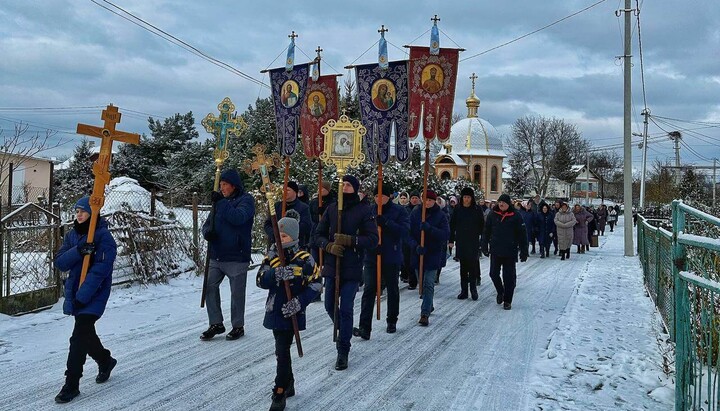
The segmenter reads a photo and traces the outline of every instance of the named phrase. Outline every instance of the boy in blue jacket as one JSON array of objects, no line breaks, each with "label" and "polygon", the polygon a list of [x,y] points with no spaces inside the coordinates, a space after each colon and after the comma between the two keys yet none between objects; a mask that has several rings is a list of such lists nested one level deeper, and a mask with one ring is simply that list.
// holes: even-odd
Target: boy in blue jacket
[{"label": "boy in blue jacket", "polygon": [[[299,330],[304,330],[306,324],[305,309],[319,294],[322,287],[319,268],[310,254],[299,249],[300,228],[298,220],[291,215],[300,216],[290,209],[286,216],[277,222],[287,265],[281,268],[276,245],[272,245],[257,274],[256,281],[258,287],[269,290],[265,308],[264,327],[273,331],[277,364],[275,382],[270,410],[284,410],[286,399],[295,395],[294,379],[291,362],[290,349],[294,336],[291,318],[295,313]],[[293,297],[289,302],[282,281],[288,280]]]},{"label": "boy in blue jacket", "polygon": [[[88,355],[97,362],[99,371],[95,381],[100,384],[106,382],[118,361],[111,356],[110,350],[105,349],[95,331],[95,323],[103,314],[111,291],[113,264],[116,257],[117,246],[107,227],[107,222],[102,218],[98,218],[93,244],[86,242],[92,212],[88,197],[83,197],[75,203],[76,216],[73,229],[67,233],[55,260],[56,267],[63,272],[69,271],[69,275],[64,284],[63,314],[75,316],[75,322],[70,341],[65,384],[55,398],[56,403],[64,403],[69,402],[79,395],[79,381],[82,376],[84,364]],[[84,282],[80,284],[83,260],[86,255],[90,255],[90,265]]]}]

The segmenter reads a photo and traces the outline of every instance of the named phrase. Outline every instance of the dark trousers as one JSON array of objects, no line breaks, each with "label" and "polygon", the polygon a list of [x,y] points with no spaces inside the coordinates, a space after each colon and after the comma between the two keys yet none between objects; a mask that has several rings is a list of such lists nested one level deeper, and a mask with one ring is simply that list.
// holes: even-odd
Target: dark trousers
[{"label": "dark trousers", "polygon": [[[365,264],[364,271],[364,287],[361,302],[361,310],[359,324],[364,330],[371,331],[373,311],[376,302],[377,286],[377,265],[374,260],[373,262]],[[398,280],[399,264],[381,264],[381,290],[387,286],[387,323],[396,323],[399,311],[399,291]]]},{"label": "dark trousers", "polygon": [[[490,271],[490,276],[498,293],[503,295],[503,302],[512,303],[514,291],[516,284],[516,257],[501,257],[491,254]],[[502,268],[502,279],[501,281],[500,274]]]},{"label": "dark trousers", "polygon": [[75,316],[75,323],[73,332],[70,338],[70,346],[67,360],[66,383],[77,386],[83,373],[83,367],[88,355],[100,365],[106,364],[111,359],[111,354],[109,350],[105,349],[96,333],[95,323],[100,317],[90,314],[79,314]]},{"label": "dark trousers", "polygon": [[273,335],[275,339],[276,370],[275,387],[281,387],[285,389],[289,388],[290,381],[294,379],[292,371],[292,364],[290,352],[291,345],[294,337],[294,332],[291,328],[290,330],[273,330]]},{"label": "dark trousers", "polygon": [[[540,250],[541,254],[549,254],[550,247],[552,242],[552,238],[546,237],[540,243]],[[554,240],[555,236],[553,236]]]},{"label": "dark trousers", "polygon": [[[555,232],[554,231],[552,239],[552,243],[554,247],[554,251],[557,252],[558,248],[558,242],[557,233]],[[548,245],[548,249],[549,251],[549,247]]]},{"label": "dark trousers", "polygon": [[[353,324],[353,315],[354,299],[359,287],[359,281],[341,281],[340,286],[339,302],[338,325],[338,333],[337,350],[339,354],[348,354],[350,350]],[[331,277],[325,277],[325,300],[324,302],[326,311],[334,322],[335,292],[335,276]]]},{"label": "dark trousers", "polygon": [[461,292],[467,295],[469,285],[471,290],[476,289],[476,285],[479,281],[480,275],[480,269],[479,260],[470,258],[471,259],[460,259],[460,278]]},{"label": "dark trousers", "polygon": [[412,268],[412,253],[409,247],[403,247],[403,253],[402,278],[409,280],[408,281],[408,285],[411,287],[417,287],[417,277],[415,274],[415,269]]}]

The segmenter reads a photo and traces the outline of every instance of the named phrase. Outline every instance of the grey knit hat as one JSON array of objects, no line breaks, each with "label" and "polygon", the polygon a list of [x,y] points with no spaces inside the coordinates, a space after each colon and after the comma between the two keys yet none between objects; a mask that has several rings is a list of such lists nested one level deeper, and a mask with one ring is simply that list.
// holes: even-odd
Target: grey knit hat
[{"label": "grey knit hat", "polygon": [[288,213],[286,213],[286,217],[281,218],[278,222],[278,227],[280,232],[285,234],[289,236],[293,240],[289,243],[283,244],[283,248],[289,248],[294,246],[298,244],[299,238],[299,219],[294,216],[300,217],[295,210],[288,210]]}]

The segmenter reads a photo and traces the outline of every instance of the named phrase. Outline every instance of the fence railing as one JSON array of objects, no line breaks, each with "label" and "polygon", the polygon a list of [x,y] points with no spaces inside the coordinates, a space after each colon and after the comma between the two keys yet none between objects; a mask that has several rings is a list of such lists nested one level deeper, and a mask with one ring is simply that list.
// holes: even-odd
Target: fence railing
[{"label": "fence railing", "polygon": [[675,410],[720,410],[720,309],[720,219],[689,206],[680,201],[674,201],[672,207],[672,232],[651,225],[649,220],[642,218],[638,227],[638,250],[643,266],[645,284],[663,318],[675,345],[675,369],[676,377]]}]

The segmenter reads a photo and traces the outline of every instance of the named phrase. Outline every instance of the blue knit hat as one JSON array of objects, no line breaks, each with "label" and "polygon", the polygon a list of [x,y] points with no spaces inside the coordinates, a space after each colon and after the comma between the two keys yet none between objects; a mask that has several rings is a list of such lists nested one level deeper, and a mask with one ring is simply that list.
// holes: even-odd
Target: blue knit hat
[{"label": "blue knit hat", "polygon": [[355,177],[349,174],[344,176],[342,180],[349,183],[353,186],[355,194],[359,192],[360,184],[359,180]]},{"label": "blue knit hat", "polygon": [[222,172],[221,176],[220,181],[224,181],[234,186],[236,190],[240,193],[244,193],[244,185],[240,176],[238,172],[234,169],[227,169]]},{"label": "blue knit hat", "polygon": [[92,214],[92,210],[90,206],[90,198],[87,196],[80,198],[76,203],[74,207],[75,210],[80,209],[87,212],[87,213]]}]

